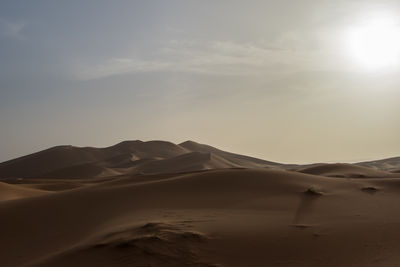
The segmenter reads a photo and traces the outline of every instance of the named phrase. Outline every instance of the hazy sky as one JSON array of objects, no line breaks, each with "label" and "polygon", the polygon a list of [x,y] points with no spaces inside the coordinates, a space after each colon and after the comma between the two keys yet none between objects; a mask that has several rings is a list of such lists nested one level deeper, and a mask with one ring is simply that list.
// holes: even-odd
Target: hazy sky
[{"label": "hazy sky", "polygon": [[283,162],[352,161],[400,156],[400,69],[397,61],[400,56],[399,20],[400,14],[398,1],[300,0],[251,1],[233,0],[110,1],[102,0],[34,1],[0,0],[0,162],[56,145],[67,144],[82,146],[108,146],[123,140],[165,140],[181,142],[189,139],[231,151]]}]

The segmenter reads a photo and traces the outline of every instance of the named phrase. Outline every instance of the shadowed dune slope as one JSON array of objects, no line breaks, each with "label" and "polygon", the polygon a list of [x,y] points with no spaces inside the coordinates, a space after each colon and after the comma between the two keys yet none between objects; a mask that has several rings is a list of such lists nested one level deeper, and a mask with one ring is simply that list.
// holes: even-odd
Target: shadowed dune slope
[{"label": "shadowed dune slope", "polygon": [[[26,156],[0,163],[0,178],[19,177],[23,178],[48,176],[52,173],[57,174],[56,179],[64,168],[68,172],[74,173],[74,176],[83,177],[87,177],[90,172],[97,174],[102,173],[102,170],[94,171],[96,168],[105,167],[120,167],[124,164],[130,166],[127,161],[131,162],[132,157],[139,159],[149,157],[154,157],[165,158],[177,156],[186,153],[185,149],[171,143],[162,141],[151,141],[147,142],[137,141],[125,141],[116,145],[105,148],[62,146],[52,148]],[[78,173],[80,168],[82,174]]]},{"label": "shadowed dune slope", "polygon": [[63,168],[47,173],[43,174],[39,177],[46,178],[51,178],[72,179],[78,179],[87,178],[100,177],[115,176],[121,174],[116,171],[98,165],[94,163],[89,163],[85,164],[75,165],[68,167]]},{"label": "shadowed dune slope", "polygon": [[0,177],[4,178],[11,177],[20,177],[24,178],[31,177],[39,177],[43,174],[71,166],[88,162],[97,161],[107,156],[102,151],[94,148],[79,148],[71,146],[59,146],[16,159],[0,163]]},{"label": "shadowed dune slope", "polygon": [[179,156],[162,160],[153,160],[140,165],[133,169],[132,173],[145,173],[149,174],[162,173],[174,173],[196,171],[211,169],[216,169],[231,168],[240,167],[240,165],[237,165],[217,155],[211,153],[203,152],[191,152]]}]

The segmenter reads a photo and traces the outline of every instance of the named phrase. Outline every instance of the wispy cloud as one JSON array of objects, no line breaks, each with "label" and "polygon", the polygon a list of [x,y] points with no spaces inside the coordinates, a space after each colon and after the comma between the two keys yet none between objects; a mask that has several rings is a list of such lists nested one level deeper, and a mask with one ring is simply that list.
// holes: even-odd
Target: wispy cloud
[{"label": "wispy cloud", "polygon": [[121,75],[130,73],[149,72],[153,71],[166,70],[170,68],[171,63],[167,62],[147,61],[140,60],[131,58],[112,58],[101,64],[97,65],[88,67],[82,67],[76,75],[79,80],[91,80],[118,75]]},{"label": "wispy cloud", "polygon": [[327,52],[309,44],[316,42],[309,42],[302,36],[291,34],[287,34],[272,42],[243,43],[228,41],[210,41],[176,40],[170,41],[153,53],[150,58],[145,60],[137,58],[126,57],[120,58],[112,58],[101,64],[85,66],[80,66],[76,75],[79,80],[92,80],[117,75],[133,73],[163,71],[186,72],[202,74],[223,75],[260,75],[293,72],[306,69],[306,70],[330,68],[332,64],[327,61],[323,62],[320,60],[321,54]]},{"label": "wispy cloud", "polygon": [[12,21],[1,18],[0,19],[0,36],[4,37],[5,38],[12,38],[21,40],[25,38],[23,34],[23,31],[26,26],[26,22],[16,21]]}]

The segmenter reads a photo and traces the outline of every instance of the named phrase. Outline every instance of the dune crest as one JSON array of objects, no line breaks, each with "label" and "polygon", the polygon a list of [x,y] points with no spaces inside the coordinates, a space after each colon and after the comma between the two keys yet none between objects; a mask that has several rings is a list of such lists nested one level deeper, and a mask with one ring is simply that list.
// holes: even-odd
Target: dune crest
[{"label": "dune crest", "polygon": [[18,199],[30,197],[41,196],[50,193],[50,192],[42,190],[27,188],[21,186],[8,184],[3,182],[0,182],[0,201],[2,201]]},{"label": "dune crest", "polygon": [[325,176],[331,177],[354,178],[363,178],[390,177],[394,176],[389,172],[379,170],[361,166],[350,164],[336,163],[338,164],[319,164],[315,166],[308,167],[299,169],[298,171],[304,173]]}]

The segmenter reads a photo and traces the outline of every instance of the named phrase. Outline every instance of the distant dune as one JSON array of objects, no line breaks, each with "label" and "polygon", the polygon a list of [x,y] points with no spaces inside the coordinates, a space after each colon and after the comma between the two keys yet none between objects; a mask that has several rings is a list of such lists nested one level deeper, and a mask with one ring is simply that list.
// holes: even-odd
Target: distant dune
[{"label": "distant dune", "polygon": [[140,173],[152,174],[159,173],[171,173],[212,169],[239,168],[259,168],[292,169],[300,170],[301,172],[328,176],[361,177],[385,176],[382,171],[394,171],[400,168],[400,158],[395,158],[373,162],[359,163],[351,165],[332,165],[304,166],[278,163],[223,151],[216,148],[191,141],[187,141],[177,145],[169,142],[161,141],[154,141],[144,142],[138,141],[125,141],[113,146],[104,148],[62,146],[55,147],[16,159],[0,163],[0,178],[73,178],[77,179],[107,177]]},{"label": "distant dune", "polygon": [[389,172],[383,171],[351,164],[317,164],[319,165],[299,169],[299,172],[317,175],[332,177],[355,178],[363,178],[384,177],[393,177],[393,174]]},{"label": "distant dune", "polygon": [[357,165],[363,166],[371,168],[380,169],[378,170],[393,171],[400,170],[400,157],[393,157],[395,158],[390,158],[386,159],[373,161],[363,162],[357,163]]},{"label": "distant dune", "polygon": [[163,141],[151,141],[147,142],[137,141],[125,141],[111,147],[103,148],[60,146],[52,148],[20,158],[0,163],[0,178],[49,178],[92,178],[108,176],[115,176],[119,174],[128,174],[141,172],[146,173],[158,173],[188,171],[196,171],[208,169],[240,167],[245,168],[283,167],[286,165],[227,152],[208,146],[189,141],[178,145]]},{"label": "distant dune", "polygon": [[178,145],[160,141],[128,141],[106,148],[80,148],[65,146],[50,149],[0,164],[0,173],[3,178],[0,183],[0,258],[2,267],[24,266],[28,267],[79,266],[111,267],[116,266],[228,266],[238,267],[259,266],[397,266],[399,262],[400,210],[396,203],[400,203],[400,174],[375,167],[370,168],[356,164],[317,164],[305,166],[280,164],[222,151],[212,147],[189,141]]}]

